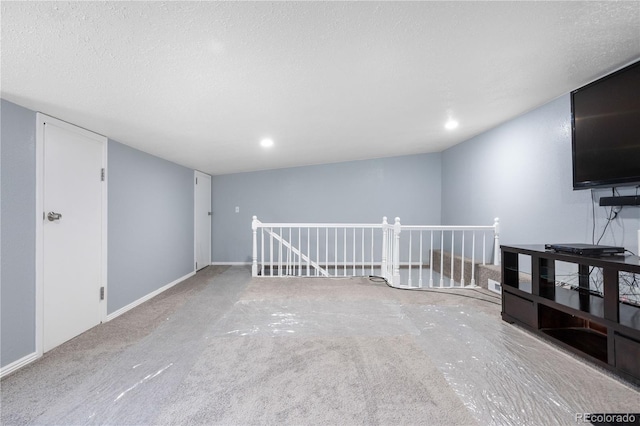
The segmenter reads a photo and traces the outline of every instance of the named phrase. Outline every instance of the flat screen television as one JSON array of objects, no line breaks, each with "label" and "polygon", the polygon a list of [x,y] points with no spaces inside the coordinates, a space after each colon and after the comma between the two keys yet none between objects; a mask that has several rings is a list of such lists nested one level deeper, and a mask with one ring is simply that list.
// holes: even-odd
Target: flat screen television
[{"label": "flat screen television", "polygon": [[640,184],[640,62],[637,62],[572,92],[571,93],[572,129],[573,189],[631,185]]}]

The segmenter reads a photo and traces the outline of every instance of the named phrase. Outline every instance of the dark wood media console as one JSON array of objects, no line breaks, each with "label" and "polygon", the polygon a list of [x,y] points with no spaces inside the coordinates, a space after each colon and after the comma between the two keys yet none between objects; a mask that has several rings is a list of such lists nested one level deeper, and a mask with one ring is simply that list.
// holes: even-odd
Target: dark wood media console
[{"label": "dark wood media console", "polygon": [[[502,319],[510,323],[515,323],[613,372],[640,386],[640,307],[632,303],[625,303],[620,296],[620,272],[640,274],[640,259],[636,256],[614,256],[590,257],[546,251],[542,245],[506,246],[502,245]],[[577,268],[577,284],[573,290],[557,284],[556,273],[557,266]],[[602,273],[603,296],[589,290],[590,275],[597,271]],[[526,262],[526,258],[530,259],[531,282],[525,281],[520,273],[520,262]],[[565,262],[573,265],[557,265],[556,262]],[[636,276],[638,285],[640,285],[640,277]]]}]

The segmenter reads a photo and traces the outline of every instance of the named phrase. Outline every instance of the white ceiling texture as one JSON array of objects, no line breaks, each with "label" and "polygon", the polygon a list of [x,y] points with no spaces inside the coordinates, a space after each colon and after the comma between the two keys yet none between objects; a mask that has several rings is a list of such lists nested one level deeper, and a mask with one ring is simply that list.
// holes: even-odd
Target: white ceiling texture
[{"label": "white ceiling texture", "polygon": [[[640,57],[640,2],[140,2],[1,2],[1,97],[34,110],[41,111],[168,160],[212,174],[219,174],[429,152],[438,152],[541,105]],[[459,121],[459,127],[451,132],[443,127],[449,116]],[[259,141],[268,136],[276,143],[269,149],[260,148]]]}]

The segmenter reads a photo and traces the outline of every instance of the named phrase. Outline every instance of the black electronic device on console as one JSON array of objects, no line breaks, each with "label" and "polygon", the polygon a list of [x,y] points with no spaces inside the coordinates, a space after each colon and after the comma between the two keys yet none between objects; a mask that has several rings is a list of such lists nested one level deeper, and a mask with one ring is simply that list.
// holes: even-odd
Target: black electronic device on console
[{"label": "black electronic device on console", "polygon": [[633,196],[623,196],[601,197],[598,204],[601,206],[640,206],[640,195]]},{"label": "black electronic device on console", "polygon": [[545,244],[545,249],[554,251],[560,253],[565,253],[586,256],[606,256],[624,254],[625,250],[623,247],[584,244],[578,243],[573,243],[571,244]]}]

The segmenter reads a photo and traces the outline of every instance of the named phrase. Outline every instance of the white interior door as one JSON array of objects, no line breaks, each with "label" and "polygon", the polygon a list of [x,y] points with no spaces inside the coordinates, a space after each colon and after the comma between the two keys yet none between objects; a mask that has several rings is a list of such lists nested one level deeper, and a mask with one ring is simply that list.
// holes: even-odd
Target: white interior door
[{"label": "white interior door", "polygon": [[196,270],[199,270],[211,264],[211,176],[197,171],[195,173],[195,256]]},{"label": "white interior door", "polygon": [[103,258],[103,184],[102,179],[103,159],[105,142],[104,138],[63,122],[54,119],[43,122],[43,218],[42,234],[43,238],[42,261],[43,273],[43,347],[44,353],[100,323],[101,317],[101,297]]}]

